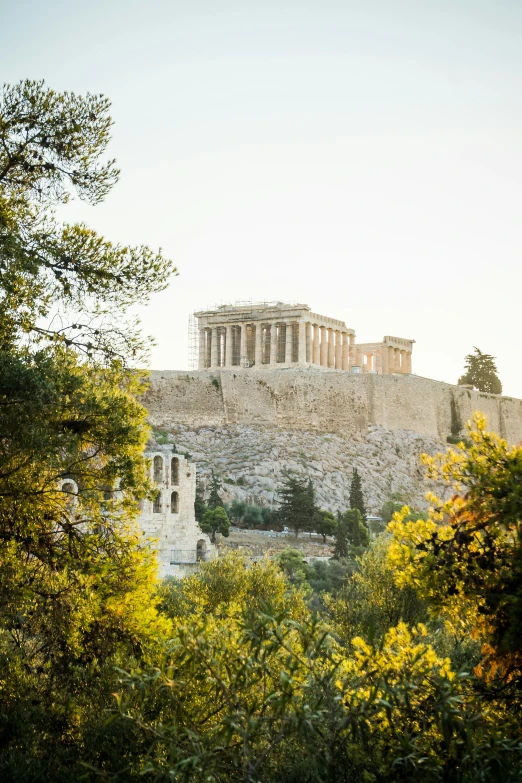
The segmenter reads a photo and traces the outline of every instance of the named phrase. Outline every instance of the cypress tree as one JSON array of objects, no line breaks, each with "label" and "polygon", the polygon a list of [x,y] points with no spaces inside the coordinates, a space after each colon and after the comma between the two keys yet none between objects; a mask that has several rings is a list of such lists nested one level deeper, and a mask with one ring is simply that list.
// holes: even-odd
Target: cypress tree
[{"label": "cypress tree", "polygon": [[211,485],[209,497],[207,505],[209,509],[215,509],[219,507],[225,507],[219,493],[221,489],[221,483],[218,477],[215,474],[213,469],[211,472]]},{"label": "cypress tree", "polygon": [[357,509],[360,511],[363,521],[365,521],[367,514],[364,501],[361,478],[356,468],[354,467],[351,481],[349,497],[350,503],[350,509]]}]

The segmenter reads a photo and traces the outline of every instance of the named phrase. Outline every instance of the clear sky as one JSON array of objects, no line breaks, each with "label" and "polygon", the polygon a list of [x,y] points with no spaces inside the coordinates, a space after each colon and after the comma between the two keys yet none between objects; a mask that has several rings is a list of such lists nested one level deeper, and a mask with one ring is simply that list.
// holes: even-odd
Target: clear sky
[{"label": "clear sky", "polygon": [[104,204],[94,209],[76,202],[67,208],[69,220],[82,219],[111,239],[160,247],[179,267],[180,275],[140,313],[146,331],[156,339],[150,365],[157,369],[186,369],[188,313],[222,301],[274,299],[308,303],[314,311],[346,321],[361,341],[377,340],[388,334],[415,339],[414,372],[454,383],[463,369],[463,357],[475,346],[496,356],[505,393],[522,397],[521,312],[522,290],[522,2],[515,0],[183,0],[0,0],[3,40],[0,54],[2,81],[41,77],[56,90],[103,93],[112,99],[115,124],[111,152],[122,169],[121,181]]}]

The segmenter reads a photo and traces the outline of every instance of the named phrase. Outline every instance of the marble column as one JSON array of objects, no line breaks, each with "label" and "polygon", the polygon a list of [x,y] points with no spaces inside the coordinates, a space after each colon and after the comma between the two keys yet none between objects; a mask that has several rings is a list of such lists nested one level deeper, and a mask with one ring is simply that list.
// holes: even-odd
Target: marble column
[{"label": "marble column", "polygon": [[406,356],[406,373],[411,374],[412,374],[412,353],[407,351]]},{"label": "marble column", "polygon": [[199,336],[198,357],[198,369],[201,370],[205,368],[205,329],[198,329]]},{"label": "marble column", "polygon": [[388,374],[388,347],[384,343],[381,347],[381,360],[382,374]]},{"label": "marble column", "polygon": [[359,366],[361,368],[361,372],[363,369],[363,357],[362,348],[358,346],[355,346],[355,365]]},{"label": "marble column", "polygon": [[291,364],[293,357],[293,323],[287,321],[285,325],[286,327],[285,351],[285,355],[284,364]]},{"label": "marble column", "polygon": [[305,324],[305,363],[309,365],[312,361],[312,354],[313,350],[312,341],[312,327],[310,321]]},{"label": "marble column", "polygon": [[388,373],[391,374],[395,371],[395,354],[394,349],[392,346],[388,346]]},{"label": "marble column", "polygon": [[298,354],[297,359],[298,361],[298,365],[302,366],[306,364],[307,356],[307,324],[303,321],[298,322]]},{"label": "marble column", "polygon": [[263,363],[265,365],[269,365],[270,361],[270,355],[271,333],[271,324],[264,324],[263,327],[262,341]]},{"label": "marble column", "polygon": [[342,342],[341,353],[341,362],[342,370],[345,371],[349,370],[349,346],[348,335],[344,331],[341,335]]},{"label": "marble column", "polygon": [[318,326],[314,324],[313,350],[312,357],[312,363],[315,365],[320,365],[321,361],[320,346],[320,330]]},{"label": "marble column", "polygon": [[330,327],[328,330],[328,368],[335,368],[335,351],[334,330]]},{"label": "marble column", "polygon": [[258,322],[255,326],[255,366],[258,367],[261,365],[262,359],[262,325]]},{"label": "marble column", "polygon": [[342,369],[342,335],[340,331],[336,329],[335,333],[335,369],[339,370]]},{"label": "marble column", "polygon": [[350,368],[357,364],[356,359],[355,334],[349,334],[349,362]]},{"label": "marble column", "polygon": [[231,367],[233,359],[232,358],[232,350],[233,346],[232,331],[232,326],[227,325],[225,329],[225,367]]},{"label": "marble column", "polygon": [[211,360],[210,365],[213,369],[218,366],[218,331],[215,327],[211,329]]},{"label": "marble column", "polygon": [[406,373],[406,351],[401,349],[400,354],[400,369],[401,373]]},{"label": "marble column", "polygon": [[277,366],[277,324],[270,324],[270,366]]},{"label": "marble column", "polygon": [[247,354],[247,327],[246,323],[241,323],[240,326],[241,330],[240,339],[240,366],[243,366],[243,361],[246,360]]},{"label": "marble column", "polygon": [[380,351],[376,351],[374,355],[374,367],[375,371],[379,374],[382,374],[383,371],[382,366],[382,355]]},{"label": "marble column", "polygon": [[400,351],[398,348],[394,348],[394,372],[399,373],[400,373]]},{"label": "marble column", "polygon": [[211,329],[207,328],[203,331],[205,331],[205,368],[210,368],[211,364]]},{"label": "marble column", "polygon": [[326,327],[322,326],[320,329],[321,336],[320,345],[320,366],[324,367],[328,367],[328,351],[327,332]]}]

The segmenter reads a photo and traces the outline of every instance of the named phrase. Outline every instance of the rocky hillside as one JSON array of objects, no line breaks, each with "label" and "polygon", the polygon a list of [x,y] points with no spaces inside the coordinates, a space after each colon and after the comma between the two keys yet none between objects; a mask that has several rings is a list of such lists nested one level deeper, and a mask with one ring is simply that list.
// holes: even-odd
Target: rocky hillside
[{"label": "rocky hillside", "polygon": [[156,433],[156,438],[173,442],[180,453],[188,453],[197,464],[199,476],[205,486],[212,468],[221,478],[226,502],[236,498],[264,506],[277,503],[277,492],[284,470],[312,477],[319,506],[334,511],[348,508],[349,487],[352,470],[355,466],[361,474],[368,512],[375,514],[394,493],[400,493],[401,498],[418,508],[426,508],[425,494],[429,490],[441,493],[441,488],[425,480],[420,455],[425,452],[432,454],[444,450],[447,446],[430,437],[404,430],[388,430],[380,426],[370,425],[365,435],[350,439],[337,435],[295,430],[286,431],[273,427],[234,425],[193,429],[180,424],[169,427],[168,436]]}]

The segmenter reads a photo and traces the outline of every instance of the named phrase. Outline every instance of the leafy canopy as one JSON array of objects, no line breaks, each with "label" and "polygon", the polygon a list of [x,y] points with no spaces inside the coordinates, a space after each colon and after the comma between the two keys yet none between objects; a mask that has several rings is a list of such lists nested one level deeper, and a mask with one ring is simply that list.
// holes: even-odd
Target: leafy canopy
[{"label": "leafy canopy", "polygon": [[201,521],[200,526],[202,531],[211,535],[212,542],[215,542],[217,532],[226,537],[229,537],[230,526],[230,522],[225,510],[221,505],[216,508],[210,508],[205,512]]},{"label": "leafy canopy", "polygon": [[70,768],[114,690],[115,665],[146,660],[170,632],[170,621],[157,613],[154,592],[157,567],[134,526],[139,500],[151,493],[143,451],[147,436],[144,408],[136,401],[144,388],[144,377],[127,366],[143,353],[144,341],[126,318],[126,309],[164,287],[173,266],[157,252],[112,244],[83,225],[60,224],[54,211],[74,194],[92,204],[99,203],[116,181],[118,172],[112,161],[103,162],[112,122],[105,97],[53,92],[41,82],[25,81],[3,89],[0,101],[0,652],[1,778],[18,780],[69,780],[79,777]]},{"label": "leafy canopy", "polygon": [[296,537],[300,530],[310,530],[313,526],[317,509],[315,503],[313,486],[311,480],[303,479],[291,474],[286,474],[278,494],[279,506],[277,513],[278,520],[282,526],[286,526],[294,530]]},{"label": "leafy canopy", "polygon": [[484,641],[484,666],[522,688],[522,643],[520,634],[522,608],[522,447],[509,447],[505,440],[487,431],[484,417],[477,414],[468,427],[472,446],[466,447],[462,442],[456,450],[435,458],[424,457],[431,477],[441,479],[454,486],[456,495],[444,503],[432,496],[433,507],[428,520],[406,521],[406,512],[396,516],[389,527],[394,537],[390,555],[397,572],[398,583],[412,586],[428,601],[434,612],[444,612],[455,627],[472,627],[475,635]]},{"label": "leafy canopy", "polygon": [[152,292],[163,289],[175,269],[161,254],[143,246],[135,248],[111,243],[83,224],[60,223],[56,217],[55,206],[66,203],[73,194],[90,204],[100,203],[116,182],[119,173],[113,160],[104,160],[112,124],[109,101],[102,96],[59,93],[45,87],[42,81],[25,80],[15,85],[4,85],[0,98],[0,340],[9,343],[26,335],[33,341],[74,346],[87,356],[100,357],[138,358],[144,354],[145,345],[134,323],[123,319],[129,305],[146,302]]},{"label": "leafy canopy", "polygon": [[502,385],[498,376],[495,361],[495,357],[483,353],[475,346],[473,354],[470,354],[465,357],[466,364],[464,373],[458,380],[458,385],[469,385],[478,390],[484,392],[498,394],[502,394]]}]

